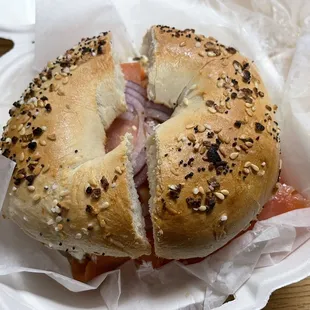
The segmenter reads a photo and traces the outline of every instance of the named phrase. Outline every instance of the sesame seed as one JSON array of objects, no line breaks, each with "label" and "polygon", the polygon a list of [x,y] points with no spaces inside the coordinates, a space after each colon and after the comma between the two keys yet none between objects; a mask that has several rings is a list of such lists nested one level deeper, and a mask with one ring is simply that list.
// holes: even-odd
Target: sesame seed
[{"label": "sesame seed", "polygon": [[200,131],[200,133],[205,131],[206,129],[204,125],[198,125],[197,129],[199,133]]},{"label": "sesame seed", "polygon": [[217,81],[217,87],[219,88],[223,87],[224,83],[224,80],[220,79]]},{"label": "sesame seed", "polygon": [[259,176],[263,176],[265,174],[265,170],[261,170],[256,174]]},{"label": "sesame seed", "polygon": [[227,154],[226,153],[223,145],[221,144],[219,148],[220,153],[221,153],[225,158]]},{"label": "sesame seed", "polygon": [[14,192],[18,189],[14,186],[12,188],[13,193]]},{"label": "sesame seed", "polygon": [[258,172],[259,171],[259,167],[254,164],[251,164],[251,168],[255,171]]},{"label": "sesame seed", "polygon": [[199,48],[200,46],[201,48],[201,43],[200,42],[196,42],[195,45],[195,47]]},{"label": "sesame seed", "polygon": [[196,140],[195,135],[192,133],[191,133],[187,135],[188,140],[192,142],[195,142]]},{"label": "sesame seed", "polygon": [[262,162],[261,165],[263,167],[267,166],[266,165],[266,162]]},{"label": "sesame seed", "polygon": [[194,146],[194,150],[197,151],[199,150],[200,144],[198,143],[197,142]]},{"label": "sesame seed", "polygon": [[57,206],[53,209],[55,209],[55,213],[60,213],[61,211],[60,207],[58,206]]},{"label": "sesame seed", "polygon": [[230,195],[229,194],[229,191],[225,189],[221,190],[221,193],[226,196]]},{"label": "sesame seed", "polygon": [[247,161],[244,165],[244,167],[248,168],[249,167],[251,166],[251,162]]},{"label": "sesame seed", "polygon": [[25,135],[25,131],[26,133],[25,127],[22,127],[20,131],[20,135]]},{"label": "sesame seed", "polygon": [[222,130],[222,128],[216,128],[218,129],[214,129],[214,132],[217,134],[221,132]]},{"label": "sesame seed", "polygon": [[245,174],[249,174],[250,172],[251,171],[247,168],[244,168],[243,171]]},{"label": "sesame seed", "polygon": [[187,106],[189,105],[189,100],[186,98],[183,99],[183,104]]},{"label": "sesame seed", "polygon": [[54,77],[56,80],[60,80],[62,77],[57,71],[54,76]]},{"label": "sesame seed", "polygon": [[214,194],[218,199],[223,200],[225,199],[225,197],[222,193],[218,192],[215,192]]},{"label": "sesame seed", "polygon": [[207,54],[207,56],[212,57],[216,56],[216,54],[212,51],[208,51]]},{"label": "sesame seed", "polygon": [[177,185],[171,184],[173,185],[168,185],[168,188],[171,190],[177,190]]},{"label": "sesame seed", "polygon": [[205,192],[202,186],[199,186],[198,191],[199,189],[199,191],[203,196],[205,193]]},{"label": "sesame seed", "polygon": [[57,231],[61,231],[63,229],[63,225],[62,224],[58,224],[57,227]]},{"label": "sesame seed", "polygon": [[207,124],[204,124],[205,128],[209,130],[211,130],[212,129],[211,125]]},{"label": "sesame seed", "polygon": [[63,219],[61,216],[57,216],[55,220],[56,220],[56,223],[58,223],[62,221]]},{"label": "sesame seed", "polygon": [[46,145],[46,141],[44,140],[39,140],[39,144],[42,146],[45,146]]},{"label": "sesame seed", "polygon": [[19,160],[22,162],[23,161],[25,157],[24,152],[21,152],[20,157],[19,155]]},{"label": "sesame seed", "polygon": [[236,145],[235,148],[239,153],[241,150],[240,146]]},{"label": "sesame seed", "polygon": [[115,172],[121,175],[123,172],[119,166],[118,165],[115,169]]},{"label": "sesame seed", "polygon": [[148,61],[148,57],[144,55],[142,55],[140,59],[140,61],[142,64],[146,64]]},{"label": "sesame seed", "polygon": [[40,153],[38,152],[37,152],[32,156],[32,160],[36,161],[40,159],[41,157]]},{"label": "sesame seed", "polygon": [[187,44],[185,42],[181,42],[179,45],[181,47],[183,47]]},{"label": "sesame seed", "polygon": [[246,140],[245,145],[250,148],[253,146],[253,143],[249,141],[247,141]]},{"label": "sesame seed", "polygon": [[32,185],[27,187],[30,192],[34,192],[35,190],[35,186]]},{"label": "sesame seed", "polygon": [[81,233],[77,233],[75,236],[76,239],[81,239],[82,238],[82,234]]},{"label": "sesame seed", "polygon": [[279,170],[283,169],[282,168],[282,159],[280,159],[279,164]]},{"label": "sesame seed", "polygon": [[244,105],[248,108],[252,108],[253,104],[251,103],[247,103]]},{"label": "sesame seed", "polygon": [[48,130],[47,129],[47,127],[45,126],[41,126],[41,129],[44,131]]},{"label": "sesame seed", "polygon": [[54,220],[53,219],[49,219],[47,222],[47,226],[48,224],[49,226],[54,224]]},{"label": "sesame seed", "polygon": [[67,78],[69,77],[66,77],[62,80],[62,84],[65,84],[63,85],[67,84],[69,79]]},{"label": "sesame seed", "polygon": [[47,135],[47,138],[52,141],[55,141],[56,139],[56,134],[54,133]]},{"label": "sesame seed", "polygon": [[192,191],[194,195],[197,195],[199,192],[199,190],[196,186],[195,189],[194,187]]},{"label": "sesame seed", "polygon": [[221,215],[220,220],[222,222],[227,221],[228,218],[226,214],[222,214],[224,215]]},{"label": "sesame seed", "polygon": [[207,150],[207,147],[203,145],[200,145],[200,149],[199,152],[202,156]]},{"label": "sesame seed", "polygon": [[44,188],[44,190],[48,190],[49,188],[49,187],[45,185]]},{"label": "sesame seed", "polygon": [[186,129],[190,129],[195,127],[195,124],[188,124],[187,126],[186,124]]},{"label": "sesame seed", "polygon": [[137,129],[138,128],[134,125],[133,124],[132,128],[135,132]]},{"label": "sesame seed", "polygon": [[203,51],[200,51],[198,54],[199,56],[204,57],[205,55]]},{"label": "sesame seed", "polygon": [[196,89],[197,87],[196,83],[195,85],[194,83],[189,89],[190,91]]},{"label": "sesame seed", "polygon": [[41,198],[42,197],[38,194],[37,194],[33,196],[33,200],[36,201],[40,200]]},{"label": "sesame seed", "polygon": [[215,108],[211,107],[208,107],[208,111],[213,114],[217,113],[216,112]]},{"label": "sesame seed", "polygon": [[207,207],[206,209],[206,206],[202,205],[197,209],[202,212],[206,211]]},{"label": "sesame seed", "polygon": [[235,152],[231,153],[229,157],[233,160],[237,158],[239,155],[239,153],[238,152]]},{"label": "sesame seed", "polygon": [[103,210],[108,208],[110,204],[108,204],[110,203],[106,201],[104,202],[103,203],[100,207],[100,210]]},{"label": "sesame seed", "polygon": [[90,234],[89,233],[87,229],[83,227],[82,229],[81,227],[82,232],[86,235]]},{"label": "sesame seed", "polygon": [[252,110],[248,109],[246,109],[246,113],[251,117],[253,116],[253,114]]}]

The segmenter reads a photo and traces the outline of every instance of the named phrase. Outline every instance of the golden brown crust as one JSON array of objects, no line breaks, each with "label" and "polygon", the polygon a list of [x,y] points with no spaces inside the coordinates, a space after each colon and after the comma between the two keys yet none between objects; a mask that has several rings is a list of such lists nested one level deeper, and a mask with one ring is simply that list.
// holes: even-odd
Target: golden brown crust
[{"label": "golden brown crust", "polygon": [[[279,130],[274,118],[276,107],[271,104],[264,86],[254,66],[234,49],[220,45],[215,39],[193,34],[193,30],[181,31],[164,26],[158,26],[151,29],[145,42],[145,50],[150,61],[148,95],[157,102],[173,107],[177,106],[172,118],[157,129],[155,135],[149,142],[149,176],[153,198],[151,202],[151,213],[154,227],[155,249],[158,256],[169,258],[184,258],[206,256],[226,243],[249,224],[269,197],[278,175],[279,165]],[[131,168],[129,164],[130,144],[127,137],[115,150],[106,155],[104,150],[105,130],[117,116],[126,109],[123,92],[124,84],[113,61],[108,33],[85,41],[50,65],[51,69],[44,70],[27,91],[20,102],[15,103],[16,108],[10,111],[12,117],[4,131],[1,148],[4,155],[16,161],[17,165],[6,201],[6,214],[23,228],[31,236],[57,249],[72,251],[136,257],[149,252],[150,247],[145,237],[136,209]]]},{"label": "golden brown crust", "polygon": [[[151,201],[151,212],[154,229],[155,251],[158,256],[175,259],[206,256],[226,243],[248,226],[270,196],[278,177],[279,167],[279,130],[274,118],[276,107],[271,104],[264,86],[254,65],[234,49],[224,47],[212,38],[203,38],[201,45],[213,47],[215,55],[209,56],[205,54],[199,57],[205,60],[205,65],[193,72],[192,66],[186,68],[189,62],[183,62],[174,70],[183,73],[188,70],[192,77],[183,87],[183,92],[179,99],[179,105],[172,118],[159,127],[149,145],[149,150],[158,158],[156,170],[150,163],[149,179],[156,176],[156,181],[151,181],[153,188],[153,197]],[[180,46],[181,37],[171,36],[179,31],[163,27],[155,28],[157,43],[152,60],[150,71],[159,72],[159,67],[169,67],[172,58],[196,57],[194,44],[200,36],[187,37],[186,45]],[[175,91],[165,93],[165,100],[175,100]],[[170,78],[167,72],[167,76],[161,76],[162,82]],[[187,56],[190,45],[191,56]]]},{"label": "golden brown crust", "polygon": [[[130,152],[128,139],[110,153],[105,155],[105,130],[117,116],[127,109],[124,99],[124,80],[112,57],[110,34],[104,33],[97,37],[83,40],[76,48],[68,51],[54,62],[50,62],[47,67],[30,85],[19,102],[14,103],[15,108],[10,111],[11,117],[5,129],[1,148],[4,155],[16,161],[16,166],[6,203],[5,213],[28,234],[51,247],[71,252],[104,253],[111,255],[136,257],[149,252],[150,247],[144,234],[140,233],[141,228],[136,227],[130,180],[132,171],[128,165]],[[109,186],[105,183],[105,178],[109,181]],[[118,200],[122,192],[122,201]]]}]

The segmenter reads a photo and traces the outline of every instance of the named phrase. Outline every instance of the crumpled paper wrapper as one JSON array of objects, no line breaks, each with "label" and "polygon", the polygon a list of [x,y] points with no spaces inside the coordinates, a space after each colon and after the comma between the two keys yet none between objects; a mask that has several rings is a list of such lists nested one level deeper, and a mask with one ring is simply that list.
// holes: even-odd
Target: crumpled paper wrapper
[{"label": "crumpled paper wrapper", "polygon": [[[310,43],[308,5],[301,1],[296,1],[299,11],[299,24],[294,20],[288,2],[271,0],[257,1],[192,1],[180,0],[175,4],[162,0],[127,1],[123,0],[105,1],[96,0],[89,3],[82,1],[37,1],[37,15],[35,31],[36,38],[35,57],[33,63],[35,69],[42,68],[45,63],[76,43],[84,36],[92,36],[102,31],[112,29],[113,39],[119,53],[119,61],[126,61],[128,57],[135,55],[147,28],[153,24],[167,24],[182,28],[195,28],[197,32],[216,37],[225,44],[234,46],[246,55],[254,60],[259,69],[274,102],[279,105],[279,120],[282,126],[282,154],[285,180],[294,186],[306,196],[310,197],[310,179],[308,175],[310,168],[309,122],[310,90]],[[251,275],[254,268],[262,268],[279,262],[310,238],[310,208],[294,211],[257,223],[252,231],[247,232],[219,251],[197,264],[185,266],[177,262],[172,262],[155,271],[148,263],[137,269],[132,261],[127,262],[118,270],[101,275],[87,284],[81,283],[71,278],[69,263],[60,253],[49,249],[25,235],[14,223],[0,219],[0,251],[2,255],[0,263],[0,276],[22,271],[46,274],[71,291],[80,292],[99,288],[105,306],[109,309],[212,309],[221,305],[229,294],[234,293]],[[13,167],[9,161],[0,156],[0,173],[1,177],[0,194],[4,193]],[[4,94],[9,91],[9,85],[0,85],[0,89]]]}]

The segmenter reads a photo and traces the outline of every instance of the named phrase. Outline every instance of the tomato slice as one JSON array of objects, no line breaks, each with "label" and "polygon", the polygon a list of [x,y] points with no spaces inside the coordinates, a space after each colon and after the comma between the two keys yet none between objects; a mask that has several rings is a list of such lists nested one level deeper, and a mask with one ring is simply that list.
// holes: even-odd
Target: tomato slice
[{"label": "tomato slice", "polygon": [[123,70],[124,77],[126,80],[134,82],[138,84],[142,85],[143,80],[145,80],[146,76],[145,72],[142,66],[137,62],[133,62],[135,63],[127,63],[121,64],[122,72]]}]

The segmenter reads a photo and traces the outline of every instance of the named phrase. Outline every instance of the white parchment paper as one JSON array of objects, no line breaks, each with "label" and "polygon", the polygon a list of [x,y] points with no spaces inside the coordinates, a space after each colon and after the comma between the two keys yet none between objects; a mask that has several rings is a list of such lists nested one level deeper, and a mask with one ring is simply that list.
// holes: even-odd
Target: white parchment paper
[{"label": "white parchment paper", "polygon": [[[274,102],[279,105],[279,118],[282,129],[282,152],[285,181],[294,186],[305,195],[310,196],[310,146],[309,142],[310,124],[310,59],[309,8],[306,1],[295,1],[294,11],[287,1],[265,0],[261,1],[198,1],[180,0],[175,2],[162,0],[127,1],[123,0],[106,1],[95,0],[91,2],[79,1],[41,0],[37,1],[35,35],[35,57],[27,60],[36,70],[41,69],[48,60],[54,58],[79,41],[81,37],[95,35],[101,31],[112,30],[113,38],[121,61],[126,61],[129,56],[134,56],[147,28],[154,24],[165,24],[181,28],[195,28],[198,33],[214,36],[224,43],[235,47],[254,60],[259,69]],[[229,245],[197,264],[185,266],[175,261],[155,271],[148,263],[137,270],[133,262],[127,262],[118,270],[100,276],[86,285],[72,279],[68,262],[62,255],[41,245],[28,237],[14,224],[6,220],[0,219],[0,275],[24,271],[46,274],[74,293],[99,288],[105,306],[110,309],[210,309],[220,306],[229,294],[234,293],[250,276],[254,268],[263,268],[277,263],[310,238],[310,209],[294,211],[257,223],[253,230],[232,241]],[[0,89],[5,98],[12,100],[18,99],[19,93],[15,97],[10,82],[4,79]],[[5,189],[5,183],[9,178],[0,171],[1,179],[1,190]],[[0,156],[0,166],[7,163]],[[10,104],[4,99],[3,106]],[[1,116],[1,120],[5,121],[5,117]],[[243,7],[237,4],[243,2]]]}]

